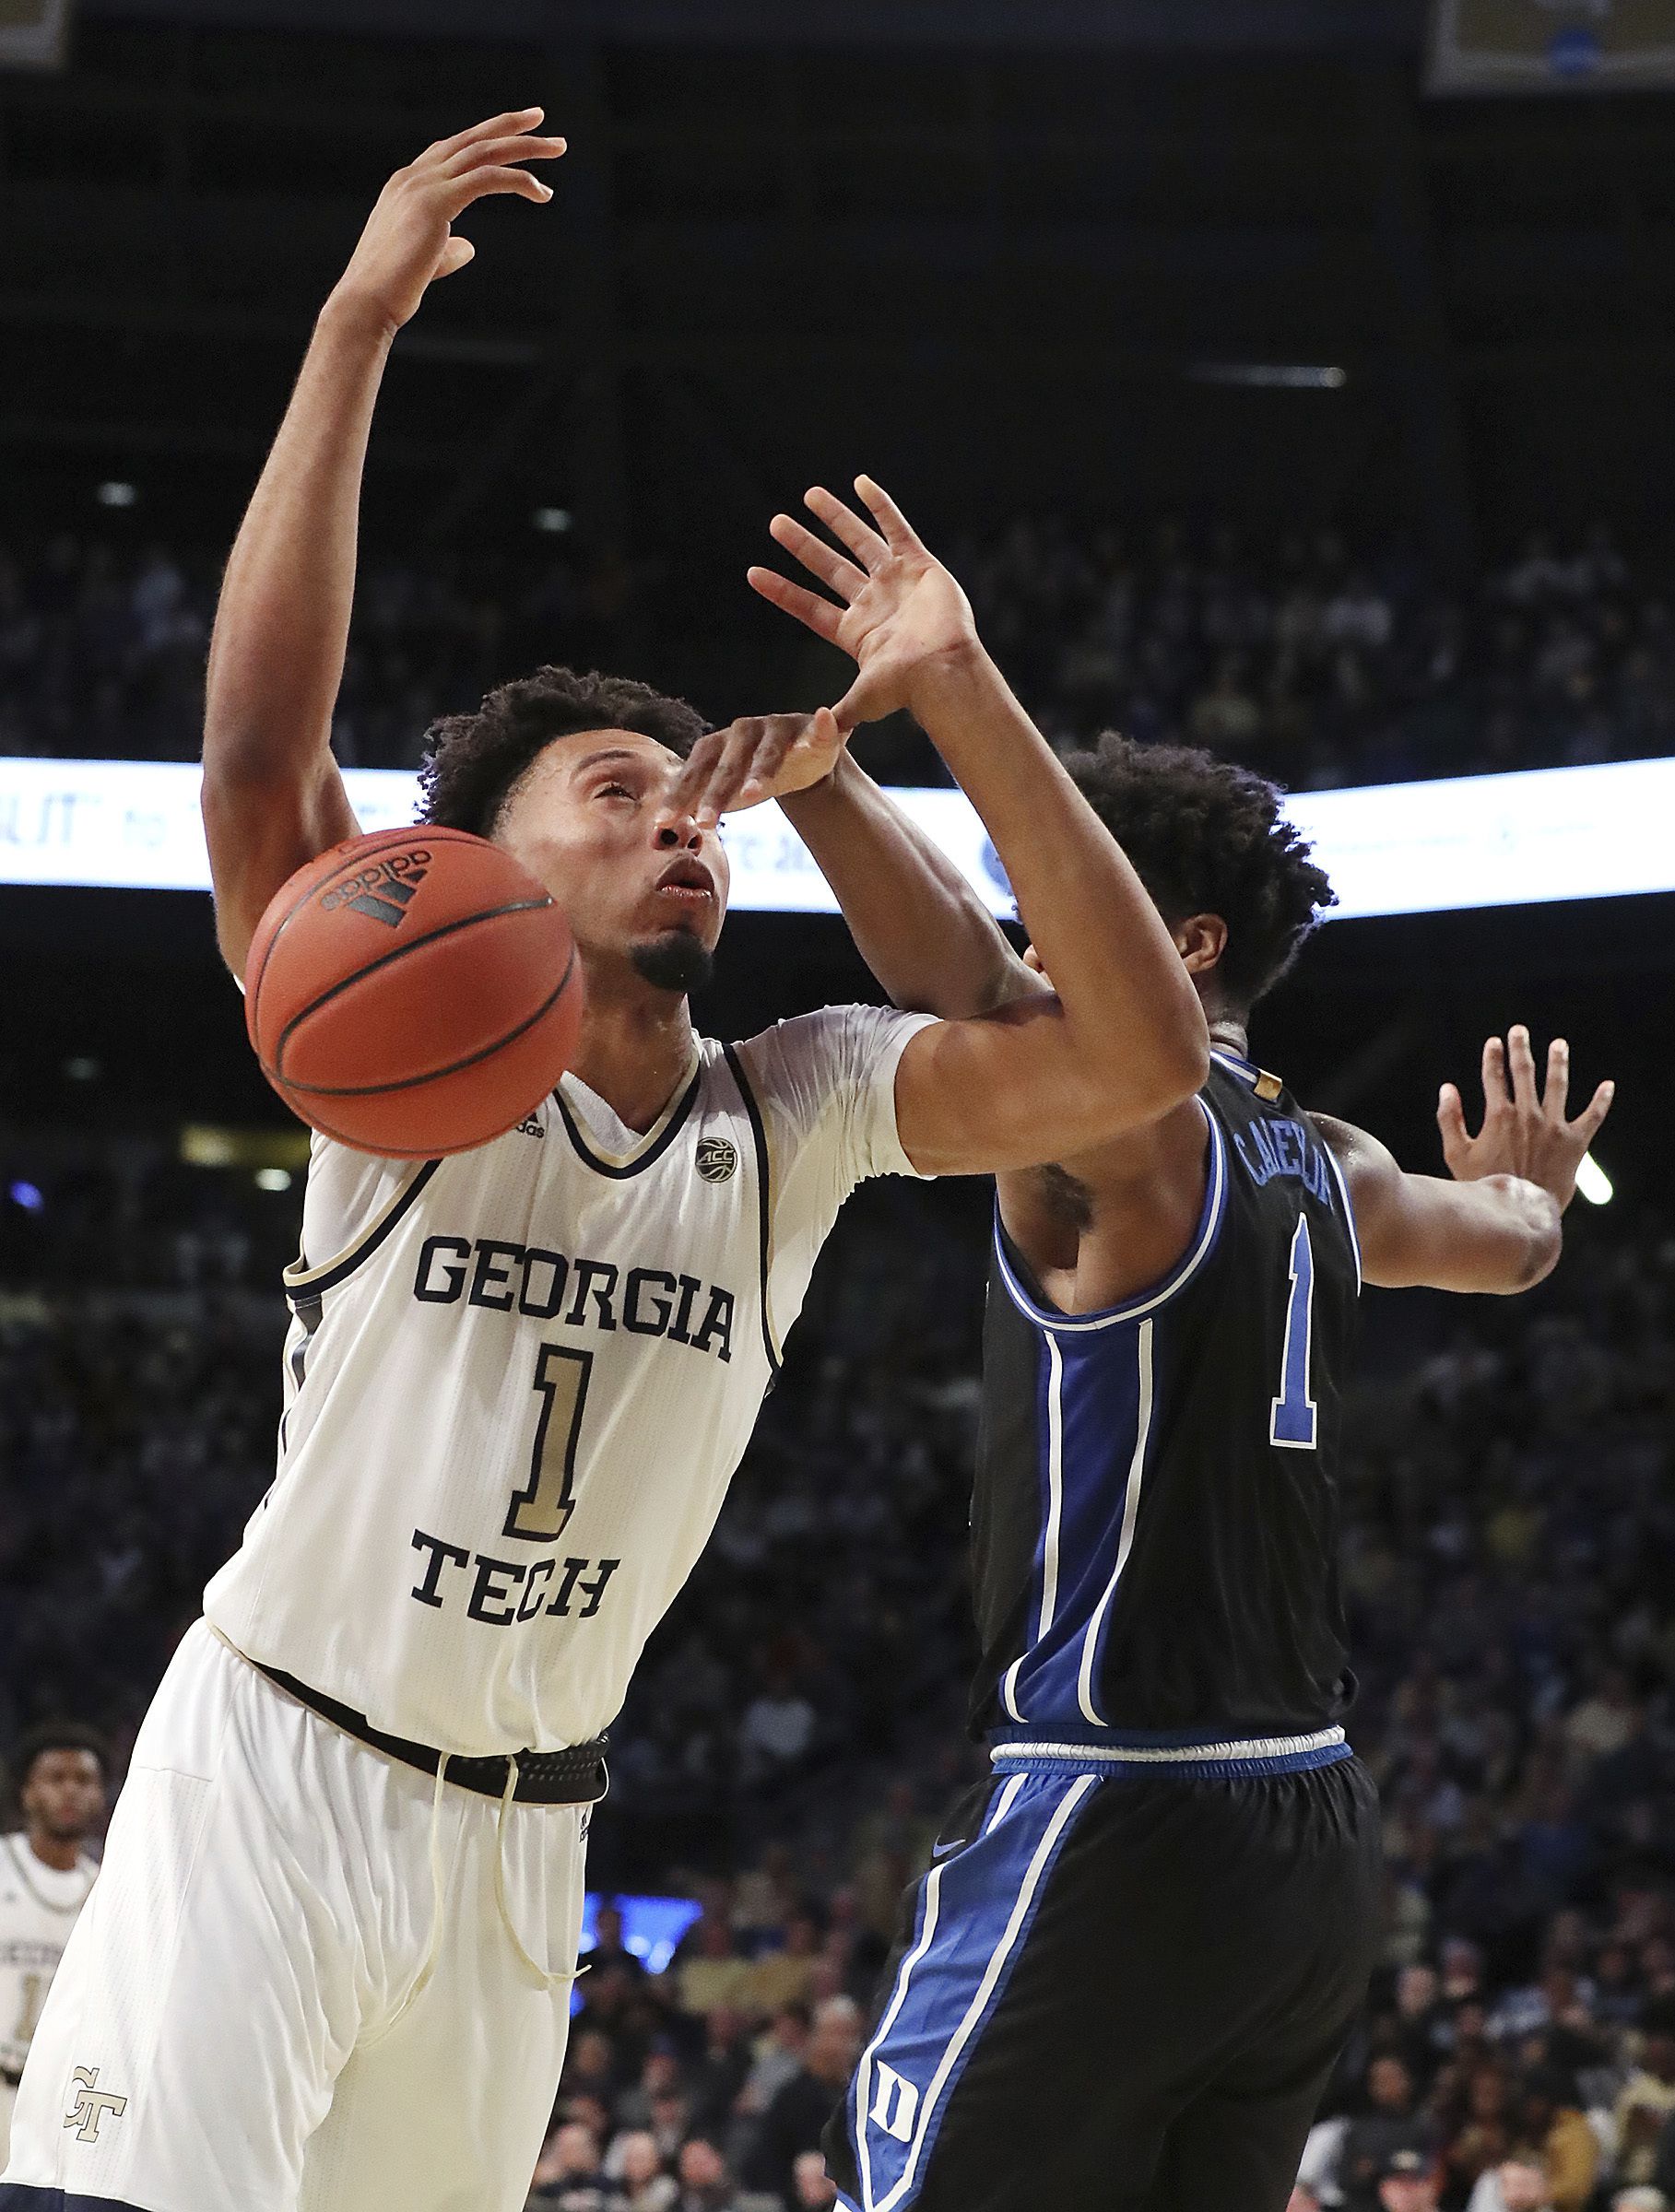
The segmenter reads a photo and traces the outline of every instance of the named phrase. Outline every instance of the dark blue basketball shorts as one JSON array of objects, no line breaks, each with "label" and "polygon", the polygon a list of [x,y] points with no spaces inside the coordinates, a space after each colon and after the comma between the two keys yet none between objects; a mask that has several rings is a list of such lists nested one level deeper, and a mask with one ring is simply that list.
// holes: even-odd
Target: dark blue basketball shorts
[{"label": "dark blue basketball shorts", "polygon": [[1215,1775],[1018,1758],[955,1807],[927,1876],[908,1893],[877,2028],[825,2139],[828,2166],[849,2212],[1283,2212],[1309,2127],[1364,1994],[1375,1949],[1381,1865],[1377,1798],[1367,1773],[1341,1749],[1298,1771]]}]

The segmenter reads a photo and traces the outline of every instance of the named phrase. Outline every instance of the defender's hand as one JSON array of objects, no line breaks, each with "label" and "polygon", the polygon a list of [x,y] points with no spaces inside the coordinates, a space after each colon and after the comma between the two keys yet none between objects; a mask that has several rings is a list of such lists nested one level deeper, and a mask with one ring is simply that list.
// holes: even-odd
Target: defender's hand
[{"label": "defender's hand", "polygon": [[429,284],[466,265],[476,252],[469,241],[452,235],[451,225],[477,200],[495,194],[515,194],[542,205],[552,198],[551,189],[518,163],[558,159],[565,150],[564,139],[533,135],[544,112],[537,107],[501,114],[432,146],[386,182],[331,301],[362,314],[389,336],[413,316]]},{"label": "defender's hand", "polygon": [[698,740],[674,789],[675,803],[690,810],[702,828],[714,828],[725,813],[739,811],[811,787],[831,773],[846,741],[830,709],[821,708],[811,718],[797,713],[742,718]]},{"label": "defender's hand", "polygon": [[1521,1026],[1513,1028],[1504,1045],[1499,1035],[1489,1038],[1483,1049],[1482,1074],[1485,1104],[1482,1128],[1475,1138],[1468,1133],[1460,1093],[1452,1082],[1442,1087],[1437,1115],[1446,1166],[1456,1180],[1471,1181],[1496,1174],[1516,1175],[1547,1190],[1563,1209],[1574,1197],[1577,1168],[1613,1103],[1614,1083],[1602,1081],[1584,1112],[1573,1122],[1565,1120],[1570,1068],[1568,1043],[1557,1039],[1550,1048],[1544,1097],[1539,1093],[1528,1030]]},{"label": "defender's hand", "polygon": [[860,673],[833,712],[843,731],[913,705],[915,684],[937,662],[980,651],[969,601],[954,577],[928,552],[889,496],[866,476],[855,478],[855,488],[878,526],[874,527],[820,487],[808,492],[806,504],[855,556],[848,559],[788,514],[776,515],[769,527],[775,540],[839,596],[841,606],[760,566],[749,570],[749,581],[758,593],[855,658]]}]

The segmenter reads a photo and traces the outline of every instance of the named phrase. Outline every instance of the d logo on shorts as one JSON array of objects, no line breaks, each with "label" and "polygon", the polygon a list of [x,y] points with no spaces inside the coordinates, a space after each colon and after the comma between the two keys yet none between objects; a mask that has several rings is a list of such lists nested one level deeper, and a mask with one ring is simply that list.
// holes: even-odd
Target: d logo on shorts
[{"label": "d logo on shorts", "polygon": [[99,2068],[76,2067],[71,2077],[78,2092],[63,2124],[65,2129],[75,2128],[79,2141],[89,2143],[96,2142],[100,2123],[107,2113],[119,2119],[125,2111],[127,2097],[97,2088]]}]

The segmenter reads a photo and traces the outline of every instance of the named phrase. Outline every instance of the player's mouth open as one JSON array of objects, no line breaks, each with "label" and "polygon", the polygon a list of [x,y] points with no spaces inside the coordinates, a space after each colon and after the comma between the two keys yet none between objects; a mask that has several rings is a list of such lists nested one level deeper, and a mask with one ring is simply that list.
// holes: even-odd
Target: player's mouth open
[{"label": "player's mouth open", "polygon": [[702,862],[684,856],[671,865],[659,879],[656,888],[659,895],[671,897],[691,904],[712,901],[716,898],[714,881],[708,868]]}]

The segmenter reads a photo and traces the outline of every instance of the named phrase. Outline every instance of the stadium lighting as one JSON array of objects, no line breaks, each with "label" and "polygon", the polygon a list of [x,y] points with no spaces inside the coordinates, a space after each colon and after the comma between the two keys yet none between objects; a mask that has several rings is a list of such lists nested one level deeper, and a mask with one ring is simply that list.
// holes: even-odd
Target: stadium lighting
[{"label": "stadium lighting", "polygon": [[1576,1177],[1576,1192],[1593,1206],[1601,1206],[1610,1203],[1614,1195],[1614,1186],[1604,1171],[1590,1153],[1584,1157],[1578,1167]]},{"label": "stadium lighting", "polygon": [[130,509],[138,501],[138,488],[131,482],[121,480],[106,480],[98,485],[95,497],[100,505],[113,509]]},{"label": "stadium lighting", "polygon": [[1251,362],[1209,362],[1195,364],[1188,372],[1193,382],[1257,389],[1341,390],[1349,382],[1347,370],[1336,365],[1255,363]]},{"label": "stadium lighting", "polygon": [[23,1210],[33,1213],[42,1211],[44,1205],[44,1197],[39,1187],[29,1182],[19,1180],[12,1182],[9,1189],[9,1194],[13,1203]]},{"label": "stadium lighting", "polygon": [[290,1171],[283,1168],[268,1167],[256,1171],[254,1180],[256,1186],[265,1192],[275,1193],[284,1193],[291,1187],[292,1178]]},{"label": "stadium lighting", "polygon": [[531,519],[533,527],[538,532],[549,534],[563,534],[571,529],[573,518],[570,510],[561,507],[545,506],[535,510]]}]

